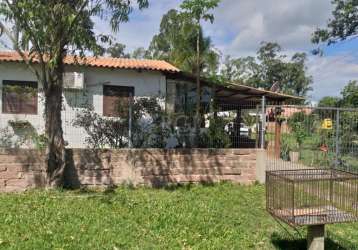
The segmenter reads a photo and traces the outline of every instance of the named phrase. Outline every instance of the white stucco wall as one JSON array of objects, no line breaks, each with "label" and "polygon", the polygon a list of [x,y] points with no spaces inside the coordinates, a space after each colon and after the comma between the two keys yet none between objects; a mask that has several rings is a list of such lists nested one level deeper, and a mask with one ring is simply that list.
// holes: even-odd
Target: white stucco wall
[{"label": "white stucco wall", "polygon": [[[158,97],[165,97],[166,93],[166,79],[164,75],[159,72],[149,71],[124,70],[87,67],[67,66],[66,71],[84,72],[85,81],[85,90],[66,90],[64,96],[64,109],[62,113],[64,137],[68,143],[68,147],[75,148],[82,148],[86,146],[85,143],[86,133],[80,128],[73,127],[72,122],[75,117],[76,113],[81,111],[81,105],[87,101],[89,104],[93,104],[94,109],[98,114],[102,114],[103,110],[103,85],[107,85],[130,86],[135,88],[135,97],[147,97],[151,96]],[[2,109],[2,101],[0,101],[0,129],[7,128],[9,120],[28,120],[40,135],[44,132],[44,126],[43,113],[44,109],[43,102],[43,94],[39,90],[38,107],[38,115],[25,115],[3,114]],[[4,80],[29,81],[37,81],[32,72],[24,64],[14,63],[0,63],[0,100],[2,97],[2,85]]]}]

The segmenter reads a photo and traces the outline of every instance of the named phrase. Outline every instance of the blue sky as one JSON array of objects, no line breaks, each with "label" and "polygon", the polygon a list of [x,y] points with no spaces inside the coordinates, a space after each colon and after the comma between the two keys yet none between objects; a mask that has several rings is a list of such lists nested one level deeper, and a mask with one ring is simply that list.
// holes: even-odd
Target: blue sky
[{"label": "blue sky", "polygon": [[[296,52],[306,52],[308,55],[307,72],[313,76],[314,82],[313,86],[314,90],[310,95],[312,100],[318,101],[321,97],[328,95],[338,96],[341,90],[349,80],[358,80],[358,39],[343,42],[325,49],[324,56],[313,56],[310,52],[314,47],[310,41],[312,32],[319,27],[324,27],[331,15],[332,6],[329,0],[301,0],[297,1],[289,0],[222,0],[218,8],[214,11],[215,17],[214,24],[204,23],[205,34],[211,37],[216,48],[221,51],[223,55],[229,55],[236,57],[254,55],[259,47],[261,41],[267,41],[278,42],[283,48],[286,54],[291,55]],[[150,4],[149,8],[142,11],[135,10],[132,14],[128,23],[122,24],[118,33],[113,35],[117,41],[127,45],[128,50],[132,50],[138,47],[148,47],[153,35],[158,32],[161,18],[170,8],[178,8],[181,0],[149,0]],[[108,24],[103,21],[96,21],[97,32],[108,33],[110,29]]]},{"label": "blue sky", "polygon": [[[271,41],[278,42],[283,48],[285,53],[291,55],[296,52],[306,52],[308,55],[307,72],[313,76],[314,82],[313,86],[314,91],[309,94],[314,102],[327,95],[339,96],[341,90],[348,81],[358,79],[358,39],[347,41],[325,48],[324,56],[314,56],[309,52],[316,47],[310,43],[311,34],[316,28],[325,26],[331,16],[332,6],[328,0],[302,0],[298,1],[286,0],[223,0],[215,11],[215,24],[204,24],[205,34],[211,36],[214,44],[223,54],[235,57],[254,55],[260,45],[260,41]],[[147,47],[153,35],[157,33],[162,15],[172,8],[178,8],[181,0],[151,0],[149,8],[142,11],[135,10],[131,17],[130,22],[122,25],[118,34],[114,34],[118,41],[126,44],[129,50],[139,47]],[[99,30],[109,29],[106,24],[99,22],[97,26]]]}]

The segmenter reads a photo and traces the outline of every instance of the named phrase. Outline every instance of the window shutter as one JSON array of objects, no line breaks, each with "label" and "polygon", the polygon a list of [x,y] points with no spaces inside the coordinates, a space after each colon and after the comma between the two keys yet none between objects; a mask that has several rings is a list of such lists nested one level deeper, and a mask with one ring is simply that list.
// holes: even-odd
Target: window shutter
[{"label": "window shutter", "polygon": [[38,92],[37,82],[15,81],[3,81],[2,98],[2,112],[12,114],[37,114],[38,102],[38,97],[37,90]]},{"label": "window shutter", "polygon": [[130,97],[135,95],[134,94],[134,88],[132,87],[116,86],[112,86],[104,85],[103,88],[103,114],[104,116],[115,117],[122,117],[124,118],[128,116],[129,106]]}]

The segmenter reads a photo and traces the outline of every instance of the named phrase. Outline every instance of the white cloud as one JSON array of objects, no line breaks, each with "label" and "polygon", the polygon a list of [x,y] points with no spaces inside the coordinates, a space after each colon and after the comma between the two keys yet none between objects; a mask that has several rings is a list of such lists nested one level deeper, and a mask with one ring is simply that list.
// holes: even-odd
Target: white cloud
[{"label": "white cloud", "polygon": [[[178,8],[181,1],[179,0],[162,0],[158,1],[153,0],[148,2],[150,2],[149,8],[141,10],[135,9],[133,13],[129,17],[130,19],[128,23],[122,23],[120,26],[119,32],[115,34],[112,33],[116,40],[126,45],[128,50],[132,50],[139,47],[148,47],[152,39],[153,35],[159,32],[159,28],[161,19],[164,14],[169,10],[173,8]],[[110,28],[106,22],[98,20],[96,23],[96,29],[97,33],[102,32],[111,33]]]},{"label": "white cloud", "polygon": [[226,48],[224,52],[237,56],[247,55],[255,53],[261,41],[275,41],[282,45],[286,50],[306,50],[311,47],[310,38],[312,33],[316,28],[325,24],[330,15],[332,6],[329,0],[302,0],[298,1],[286,0],[243,0],[237,1],[227,0],[223,0],[219,7],[215,12],[216,16],[216,22],[212,25],[206,25],[206,29],[210,30],[209,34],[215,34],[215,30],[221,30],[228,36],[232,36],[231,41],[214,40],[224,44],[219,45]]},{"label": "white cloud", "polygon": [[[215,11],[215,24],[205,23],[204,28],[205,34],[211,36],[215,46],[225,54],[229,54],[235,57],[251,55],[257,51],[261,41],[274,41],[279,43],[283,48],[286,54],[291,55],[295,52],[300,51],[309,52],[313,47],[310,41],[312,32],[318,27],[324,26],[331,15],[332,5],[330,0],[223,0]],[[315,101],[326,95],[338,95],[343,86],[350,80],[358,79],[358,67],[356,63],[356,56],[338,53],[334,55],[321,57],[309,56],[308,71],[314,78],[314,91],[311,96]],[[151,0],[149,8],[141,11],[136,10],[131,14],[129,22],[121,25],[118,34],[113,34],[117,41],[126,44],[129,51],[139,47],[148,47],[153,35],[158,33],[162,16],[170,9],[179,7],[181,0]],[[111,33],[108,23],[97,19],[96,24],[96,32]],[[351,48],[350,52],[355,51]]]},{"label": "white cloud", "polygon": [[321,98],[325,96],[339,96],[341,91],[346,84],[351,80],[358,80],[358,65],[356,62],[356,55],[342,54],[344,55],[328,56],[321,57],[315,56],[310,56],[308,66],[308,73],[314,77],[314,84],[313,86],[314,90],[312,93],[312,99],[317,101]]}]

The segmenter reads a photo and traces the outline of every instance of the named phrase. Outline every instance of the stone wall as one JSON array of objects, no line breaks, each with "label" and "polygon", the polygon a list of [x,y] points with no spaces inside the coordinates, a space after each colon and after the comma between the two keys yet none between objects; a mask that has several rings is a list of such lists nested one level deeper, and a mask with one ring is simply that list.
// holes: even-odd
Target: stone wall
[{"label": "stone wall", "polygon": [[0,192],[23,191],[32,188],[43,187],[45,183],[45,166],[44,161],[45,157],[44,153],[36,150],[14,149],[0,149]]},{"label": "stone wall", "polygon": [[[230,181],[237,183],[250,184],[256,180],[256,149],[177,149],[172,150],[152,149],[134,149],[110,150],[69,149],[66,154],[67,162],[65,173],[65,186],[76,188],[83,186],[106,186],[124,184],[160,186],[172,183],[188,183]],[[23,149],[19,150],[0,150],[0,191],[20,191],[43,186],[45,173],[43,152]]]}]

